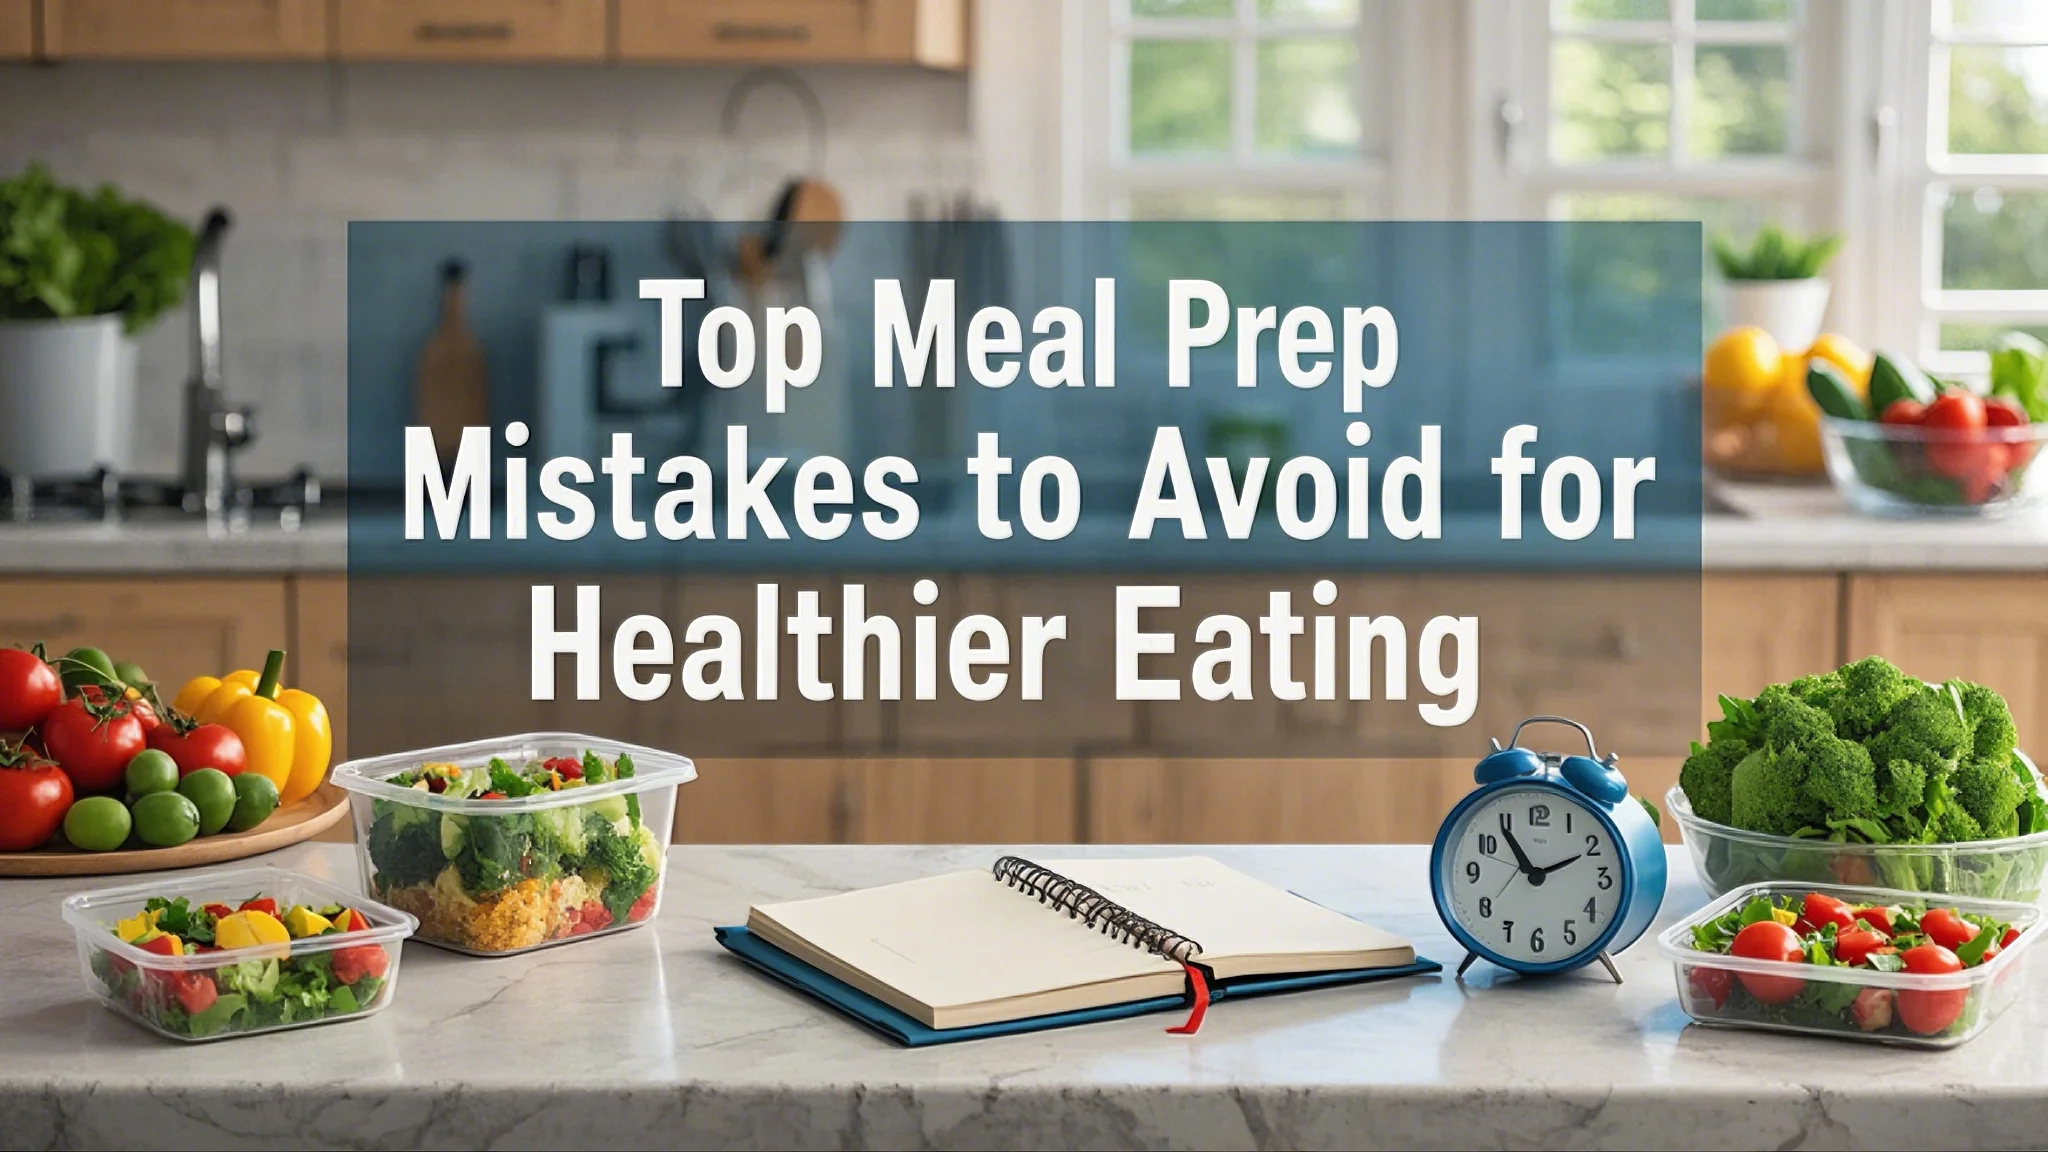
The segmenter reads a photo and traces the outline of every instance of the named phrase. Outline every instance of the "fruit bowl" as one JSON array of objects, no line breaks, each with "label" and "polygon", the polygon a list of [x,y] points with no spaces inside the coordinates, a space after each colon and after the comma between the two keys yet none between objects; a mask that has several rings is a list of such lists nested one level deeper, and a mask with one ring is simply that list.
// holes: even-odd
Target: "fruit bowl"
[{"label": "fruit bowl", "polygon": [[1992,516],[2010,514],[2037,502],[2042,484],[2031,481],[2035,462],[2048,438],[2048,423],[1959,431],[1823,417],[1822,436],[1828,475],[1852,506],[1865,513],[1882,516]]}]

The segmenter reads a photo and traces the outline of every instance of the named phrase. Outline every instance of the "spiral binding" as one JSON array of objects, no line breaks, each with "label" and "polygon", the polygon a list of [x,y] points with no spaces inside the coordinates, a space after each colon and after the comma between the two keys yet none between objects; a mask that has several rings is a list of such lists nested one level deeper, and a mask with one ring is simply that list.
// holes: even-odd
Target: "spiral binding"
[{"label": "spiral binding", "polygon": [[1151,951],[1185,965],[1203,951],[1199,943],[1146,919],[1092,889],[1022,857],[1004,855],[992,865],[995,878],[1020,891],[1036,896],[1040,903],[1066,912],[1071,919],[1080,919],[1087,928],[1098,929],[1112,939]]}]

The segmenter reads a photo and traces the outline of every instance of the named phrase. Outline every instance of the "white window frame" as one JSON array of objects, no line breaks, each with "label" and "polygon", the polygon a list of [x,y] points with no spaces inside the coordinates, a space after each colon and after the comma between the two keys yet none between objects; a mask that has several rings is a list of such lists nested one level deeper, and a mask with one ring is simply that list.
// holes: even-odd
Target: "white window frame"
[{"label": "white window frame", "polygon": [[[1070,75],[1077,84],[1080,115],[1068,121],[1079,129],[1079,215],[1099,219],[1128,219],[1133,200],[1148,192],[1201,191],[1226,194],[1301,192],[1335,195],[1346,217],[1385,218],[1403,211],[1394,188],[1427,189],[1430,177],[1394,160],[1405,137],[1421,133],[1411,98],[1426,67],[1408,48],[1451,13],[1419,13],[1401,0],[1359,0],[1358,21],[1349,26],[1310,21],[1258,22],[1255,0],[1235,0],[1232,16],[1215,18],[1132,17],[1127,0],[1083,0],[1077,15],[1078,35],[1072,40],[1084,64]],[[1362,129],[1358,154],[1348,157],[1291,158],[1260,153],[1255,146],[1256,43],[1269,37],[1342,35],[1348,30],[1357,42],[1359,63],[1352,77]],[[1129,44],[1138,39],[1222,39],[1232,46],[1232,130],[1230,153],[1210,156],[1134,155],[1129,146]]]},{"label": "white window frame", "polygon": [[1894,0],[1886,31],[1899,64],[1881,90],[1885,106],[1902,110],[1894,117],[1900,137],[1887,223],[1902,256],[1892,276],[1902,287],[1891,299],[1886,322],[1899,333],[1912,333],[1913,350],[1925,367],[1942,374],[1977,378],[1988,371],[1988,357],[1984,352],[1942,351],[1939,330],[1944,322],[2020,325],[2048,325],[2048,290],[1947,290],[1942,287],[1942,204],[1950,187],[1992,184],[2008,189],[2048,190],[2048,156],[1952,156],[1947,153],[1948,48],[1955,45],[2048,46],[2048,36],[2012,38],[1990,33],[1937,28],[1938,0]]}]

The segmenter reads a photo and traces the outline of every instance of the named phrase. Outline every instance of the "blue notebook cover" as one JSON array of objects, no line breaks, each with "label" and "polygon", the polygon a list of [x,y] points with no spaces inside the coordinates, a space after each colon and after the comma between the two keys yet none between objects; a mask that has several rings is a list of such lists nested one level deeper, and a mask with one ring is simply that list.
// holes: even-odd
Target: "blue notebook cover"
[{"label": "blue notebook cover", "polygon": [[[715,927],[717,941],[747,964],[835,1008],[882,1035],[904,1045],[914,1047],[1022,1033],[1188,1008],[1189,998],[1184,995],[1158,997],[1101,1007],[995,1023],[940,1030],[929,1027],[911,1016],[775,947],[743,926]],[[1442,965],[1418,956],[1414,962],[1403,966],[1321,972],[1307,974],[1246,977],[1211,983],[1212,1004],[1231,999],[1440,972]]]}]

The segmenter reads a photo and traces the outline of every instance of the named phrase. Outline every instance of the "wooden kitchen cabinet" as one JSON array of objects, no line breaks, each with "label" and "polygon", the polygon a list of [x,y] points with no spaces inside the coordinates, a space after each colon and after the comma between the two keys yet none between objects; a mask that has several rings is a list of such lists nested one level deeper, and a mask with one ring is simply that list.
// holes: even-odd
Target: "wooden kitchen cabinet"
[{"label": "wooden kitchen cabinet", "polygon": [[343,0],[335,5],[336,54],[344,60],[457,60],[598,61],[606,55],[607,13],[605,0]]},{"label": "wooden kitchen cabinet", "polygon": [[42,56],[52,59],[217,60],[275,60],[321,58],[328,52],[328,0],[42,0]]},{"label": "wooden kitchen cabinet", "polygon": [[0,61],[30,59],[36,52],[36,23],[35,0],[0,0]]},{"label": "wooden kitchen cabinet", "polygon": [[1079,840],[1077,767],[1068,759],[923,759],[856,757],[799,759],[719,758],[698,761],[699,778],[679,791],[674,837],[678,843],[1064,843]]},{"label": "wooden kitchen cabinet", "polygon": [[286,682],[321,699],[327,708],[333,732],[333,762],[339,764],[348,758],[348,587],[346,576],[295,576],[287,586],[290,623]]},{"label": "wooden kitchen cabinet", "polygon": [[1839,575],[1716,573],[1702,577],[1701,728],[1697,738],[1704,739],[1704,723],[1721,718],[1718,695],[1752,697],[1768,685],[1832,670],[1844,662],[1842,627],[1842,579]]},{"label": "wooden kitchen cabinet", "polygon": [[946,69],[964,68],[966,61],[966,0],[617,0],[617,52],[626,61],[731,61],[910,64]]},{"label": "wooden kitchen cabinet", "polygon": [[167,577],[147,579],[0,579],[0,644],[44,643],[52,658],[81,644],[104,648],[115,659],[136,662],[170,694],[194,675],[217,675],[239,668],[261,668],[267,651],[286,641],[288,608],[284,581],[279,578],[197,578]]},{"label": "wooden kitchen cabinet", "polygon": [[2010,704],[2023,744],[2038,756],[2048,742],[2048,574],[1851,575],[1847,582],[1847,658],[1882,655],[1913,674],[1934,678],[1960,678],[1980,682],[2002,693]]},{"label": "wooden kitchen cabinet", "polygon": [[673,837],[676,843],[845,843],[851,839],[852,787],[847,762],[835,759],[697,758],[698,778],[678,790]]},{"label": "wooden kitchen cabinet", "polygon": [[1101,843],[1330,843],[1415,842],[1431,836],[1442,813],[1470,786],[1472,761],[1453,759],[1200,759],[1098,758],[1086,764],[1087,841]]}]

